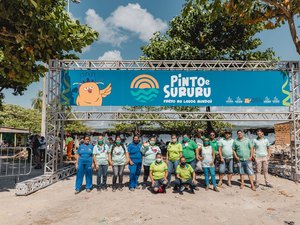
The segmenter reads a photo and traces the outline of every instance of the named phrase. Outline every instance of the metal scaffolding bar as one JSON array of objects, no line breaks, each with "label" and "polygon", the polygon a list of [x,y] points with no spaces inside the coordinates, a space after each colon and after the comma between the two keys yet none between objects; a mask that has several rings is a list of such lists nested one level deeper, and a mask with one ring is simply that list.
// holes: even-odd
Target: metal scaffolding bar
[{"label": "metal scaffolding bar", "polygon": [[[22,195],[26,195],[43,188],[67,176],[71,175],[76,172],[74,167],[69,167],[58,170],[58,165],[60,146],[59,148],[60,140],[59,132],[63,130],[63,122],[75,120],[80,121],[138,121],[142,120],[159,121],[189,121],[193,120],[214,121],[290,121],[293,125],[291,131],[293,166],[293,173],[294,179],[299,179],[300,167],[300,94],[299,61],[283,61],[279,62],[273,61],[220,61],[198,60],[152,60],[146,61],[136,60],[114,61],[84,60],[49,60],[49,72],[47,76],[48,84],[47,107],[47,124],[46,135],[48,147],[46,152],[45,175],[17,184],[17,194]],[[217,112],[119,112],[79,111],[65,112],[59,103],[60,93],[60,78],[62,70],[188,70],[195,71],[199,70],[204,71],[214,70],[225,71],[261,71],[278,70],[288,72],[291,80],[291,106],[288,112]]]}]

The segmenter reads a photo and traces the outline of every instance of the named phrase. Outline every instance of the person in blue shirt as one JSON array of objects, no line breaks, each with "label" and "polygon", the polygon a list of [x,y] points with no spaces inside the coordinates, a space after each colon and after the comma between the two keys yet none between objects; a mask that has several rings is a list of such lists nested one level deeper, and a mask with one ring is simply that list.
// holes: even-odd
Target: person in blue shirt
[{"label": "person in blue shirt", "polygon": [[90,192],[92,188],[92,173],[93,153],[93,146],[94,145],[90,144],[90,140],[89,136],[85,136],[83,140],[83,143],[79,145],[77,152],[76,159],[76,164],[75,164],[77,172],[76,176],[75,193],[75,194],[79,194],[82,185],[83,179],[84,175],[85,176],[86,182],[86,192]]},{"label": "person in blue shirt", "polygon": [[140,175],[141,171],[142,163],[142,157],[140,140],[138,135],[135,135],[133,138],[133,142],[129,144],[127,149],[129,154],[129,164],[130,176],[129,187],[130,191],[134,191],[137,187],[138,189],[138,179]]}]

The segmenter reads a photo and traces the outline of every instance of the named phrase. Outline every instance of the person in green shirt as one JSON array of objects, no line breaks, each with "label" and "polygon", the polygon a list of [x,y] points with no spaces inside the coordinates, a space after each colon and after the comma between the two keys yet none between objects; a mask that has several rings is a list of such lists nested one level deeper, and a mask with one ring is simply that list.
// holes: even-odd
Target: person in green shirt
[{"label": "person in green shirt", "polygon": [[257,133],[257,138],[253,140],[254,147],[255,151],[255,162],[256,166],[255,179],[255,185],[258,189],[260,182],[261,171],[263,173],[266,186],[271,188],[273,187],[268,181],[268,162],[270,158],[271,154],[270,144],[268,140],[269,139],[264,138],[264,134],[262,130],[258,128]]},{"label": "person in green shirt", "polygon": [[155,162],[153,162],[150,166],[150,177],[152,184],[153,192],[156,193],[166,193],[167,180],[168,172],[168,168],[166,163],[162,161],[162,155],[161,153],[157,153]]},{"label": "person in green shirt", "polygon": [[171,142],[168,144],[167,149],[166,162],[168,166],[168,185],[170,185],[171,180],[171,176],[172,174],[176,169],[179,164],[179,160],[182,155],[182,147],[181,143],[178,142],[177,135],[175,134],[174,133],[171,137]]},{"label": "person in green shirt", "polygon": [[184,134],[182,143],[182,150],[183,148],[182,155],[186,158],[186,162],[191,165],[195,171],[196,165],[197,160],[200,160],[199,153],[199,149],[197,144],[192,140],[190,138],[189,134]]},{"label": "person in green shirt", "polygon": [[241,182],[241,184],[240,188],[243,189],[244,187],[244,174],[247,174],[249,178],[251,184],[251,188],[254,192],[256,190],[254,185],[253,176],[254,175],[252,162],[253,156],[254,151],[252,142],[247,138],[244,137],[244,133],[240,130],[238,131],[237,132],[238,138],[233,142],[234,157],[238,163],[239,170]]},{"label": "person in green shirt", "polygon": [[129,162],[129,156],[127,148],[122,144],[121,139],[118,135],[115,140],[115,144],[113,144],[108,152],[108,156],[109,164],[112,166],[113,170],[113,184],[112,191],[115,192],[117,188],[116,184],[117,178],[118,176],[119,178],[119,183],[118,190],[121,191],[123,190],[123,176],[124,168]]},{"label": "person in green shirt", "polygon": [[180,164],[177,166],[176,171],[176,177],[177,177],[174,183],[175,187],[174,186],[174,191],[176,191],[179,187],[179,194],[181,194],[182,195],[185,188],[185,185],[189,185],[191,193],[193,194],[195,193],[194,191],[196,184],[196,177],[194,169],[190,166],[192,165],[187,164],[186,161],[185,157],[181,157],[180,160]]}]

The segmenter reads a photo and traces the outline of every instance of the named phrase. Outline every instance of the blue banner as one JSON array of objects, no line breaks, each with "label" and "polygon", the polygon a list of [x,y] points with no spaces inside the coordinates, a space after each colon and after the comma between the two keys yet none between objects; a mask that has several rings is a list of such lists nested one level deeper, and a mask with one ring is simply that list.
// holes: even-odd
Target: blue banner
[{"label": "blue banner", "polygon": [[290,106],[289,78],[288,73],[281,71],[181,71],[147,70],[143,71],[139,70],[68,70],[62,71],[61,82],[61,102],[63,105],[92,106]]}]

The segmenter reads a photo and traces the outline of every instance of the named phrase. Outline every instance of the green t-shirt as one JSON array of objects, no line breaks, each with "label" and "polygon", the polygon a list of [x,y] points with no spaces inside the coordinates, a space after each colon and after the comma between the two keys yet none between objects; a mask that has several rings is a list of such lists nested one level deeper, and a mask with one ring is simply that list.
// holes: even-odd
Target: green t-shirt
[{"label": "green t-shirt", "polygon": [[236,153],[240,160],[241,161],[247,161],[251,154],[251,150],[253,146],[253,144],[249,139],[244,137],[244,138],[240,140],[241,139],[236,139],[233,144],[233,149]]},{"label": "green t-shirt", "polygon": [[107,144],[103,144],[102,146],[98,145],[95,145],[93,149],[93,154],[95,155],[98,165],[108,165],[108,154],[109,148]]},{"label": "green t-shirt", "polygon": [[152,173],[154,181],[155,180],[159,180],[164,178],[166,174],[167,169],[168,171],[167,164],[164,162],[159,162],[161,163],[153,162],[150,166],[150,170]]},{"label": "green t-shirt", "polygon": [[222,156],[224,159],[228,159],[233,158],[233,146],[234,140],[230,138],[229,140],[225,139],[223,139],[219,140],[219,147],[221,147],[222,151]]},{"label": "green t-shirt", "polygon": [[[121,145],[119,146],[112,145],[110,149],[109,148],[109,153],[113,154],[112,155],[112,161],[114,165],[125,165],[126,161],[126,157],[125,153],[126,152],[128,152],[126,147],[125,145],[123,150],[123,147]],[[113,153],[112,151],[113,148]],[[124,151],[125,148],[125,152]]]},{"label": "green t-shirt", "polygon": [[184,181],[188,180],[192,178],[192,173],[193,175],[194,169],[188,164],[187,163],[185,167],[183,167],[179,165],[177,166],[176,170],[176,174],[177,174],[181,177],[182,177]]},{"label": "green t-shirt", "polygon": [[193,140],[189,140],[189,142],[183,142],[181,143],[182,145],[183,150],[182,153],[185,158],[186,158],[186,162],[188,162],[188,163],[194,160],[195,158],[195,151],[198,147],[198,146]]},{"label": "green t-shirt", "polygon": [[268,140],[268,139],[263,138],[261,139],[254,139],[253,142],[255,150],[255,157],[266,157],[268,155],[268,151],[267,150],[270,145],[269,141]]},{"label": "green t-shirt", "polygon": [[171,161],[176,161],[180,159],[180,154],[182,151],[182,147],[181,143],[171,143],[173,142],[169,143],[167,149],[170,162]]},{"label": "green t-shirt", "polygon": [[218,151],[219,145],[217,140],[215,138],[214,140],[210,140],[210,145],[213,149],[215,154],[215,156]]}]

